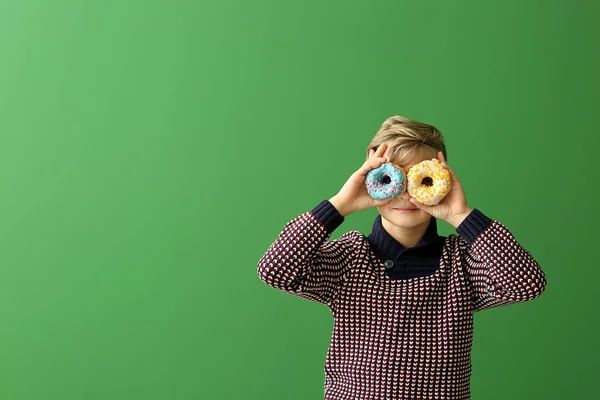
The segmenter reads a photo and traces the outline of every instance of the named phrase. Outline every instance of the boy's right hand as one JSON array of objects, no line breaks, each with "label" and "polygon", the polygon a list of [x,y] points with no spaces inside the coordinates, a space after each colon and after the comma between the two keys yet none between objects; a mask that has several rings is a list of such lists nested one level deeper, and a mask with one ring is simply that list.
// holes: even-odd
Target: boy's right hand
[{"label": "boy's right hand", "polygon": [[350,177],[339,192],[329,200],[335,207],[341,215],[345,217],[353,212],[359,211],[374,207],[386,205],[392,202],[394,198],[389,198],[382,200],[376,200],[371,197],[367,190],[365,183],[366,176],[369,171],[378,167],[389,160],[383,156],[387,148],[387,144],[383,143],[378,147],[377,151],[370,149],[367,161],[355,172]]}]

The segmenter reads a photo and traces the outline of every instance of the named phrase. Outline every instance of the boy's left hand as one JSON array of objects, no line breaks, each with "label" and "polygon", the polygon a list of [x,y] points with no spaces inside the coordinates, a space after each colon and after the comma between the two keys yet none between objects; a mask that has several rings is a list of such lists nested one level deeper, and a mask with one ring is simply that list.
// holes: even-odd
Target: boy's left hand
[{"label": "boy's left hand", "polygon": [[459,180],[455,173],[446,163],[442,152],[438,151],[437,157],[441,164],[445,168],[451,173],[452,185],[450,192],[437,205],[429,206],[423,204],[411,197],[410,202],[420,209],[425,211],[431,215],[447,222],[457,228],[464,219],[469,215],[472,210],[467,204],[465,193]]}]

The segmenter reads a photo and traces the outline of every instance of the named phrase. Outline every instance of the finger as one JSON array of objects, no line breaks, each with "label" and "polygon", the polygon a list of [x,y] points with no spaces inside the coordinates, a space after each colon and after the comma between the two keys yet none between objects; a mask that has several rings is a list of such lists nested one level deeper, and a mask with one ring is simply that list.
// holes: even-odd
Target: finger
[{"label": "finger", "polygon": [[387,205],[392,202],[394,198],[392,197],[390,198],[380,200],[376,200],[374,203],[376,207],[377,206]]},{"label": "finger", "polygon": [[455,175],[455,174],[451,167],[446,162],[442,152],[440,150],[438,153],[438,159],[444,168],[445,167],[450,173]]},{"label": "finger", "polygon": [[462,187],[462,185],[456,174],[449,165],[445,162],[443,162],[442,165],[445,168],[449,171],[451,175],[452,185],[454,189],[457,189]]},{"label": "finger", "polygon": [[418,208],[427,212],[431,214],[431,209],[434,207],[430,206],[424,205],[414,198],[411,198],[408,200]]},{"label": "finger", "polygon": [[372,147],[369,151],[369,155],[368,158],[376,157],[380,157],[382,155],[381,151],[381,147],[380,145],[377,149],[373,148]]},{"label": "finger", "polygon": [[441,165],[446,169],[453,174],[454,174],[454,172],[446,162],[441,162]]},{"label": "finger", "polygon": [[445,163],[445,158],[442,151],[438,151],[438,159],[443,163]]},{"label": "finger", "polygon": [[366,161],[363,165],[357,172],[362,175],[366,175],[370,170],[377,168],[384,163],[387,162],[385,157],[376,157]]},{"label": "finger", "polygon": [[442,161],[442,166],[448,170],[451,174],[452,176],[456,177],[456,175],[452,168],[444,161],[443,163]]}]

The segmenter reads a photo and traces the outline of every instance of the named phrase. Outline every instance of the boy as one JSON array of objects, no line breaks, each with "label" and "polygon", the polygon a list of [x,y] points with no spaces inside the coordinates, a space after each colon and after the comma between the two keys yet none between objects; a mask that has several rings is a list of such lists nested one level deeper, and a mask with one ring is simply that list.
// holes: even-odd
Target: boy
[{"label": "boy", "polygon": [[[387,118],[371,142],[366,161],[349,179],[336,195],[288,222],[258,263],[258,276],[269,286],[328,306],[334,317],[334,327],[325,363],[325,400],[376,399],[470,399],[471,354],[474,312],[537,298],[546,288],[546,276],[527,250],[521,247],[507,228],[475,208],[469,207],[460,181],[446,162],[447,157],[442,134],[435,127],[399,116]],[[368,193],[364,182],[367,172],[388,161],[397,163],[407,171],[414,164],[436,156],[452,176],[452,190],[437,206],[424,206],[406,192],[400,196],[383,200],[373,200]],[[344,234],[338,240],[327,241],[331,234],[344,220],[347,214],[377,206],[379,213],[368,237],[355,230]],[[436,218],[446,221],[455,227],[458,233],[446,237],[438,236]]]}]

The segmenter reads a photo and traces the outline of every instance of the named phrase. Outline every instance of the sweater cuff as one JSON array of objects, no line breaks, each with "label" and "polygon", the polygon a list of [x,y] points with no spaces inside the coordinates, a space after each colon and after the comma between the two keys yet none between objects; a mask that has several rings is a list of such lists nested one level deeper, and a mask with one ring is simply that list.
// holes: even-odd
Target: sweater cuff
[{"label": "sweater cuff", "polygon": [[324,200],[311,210],[311,211],[323,224],[330,235],[336,228],[340,226],[345,219],[333,205],[329,200]]},{"label": "sweater cuff", "polygon": [[456,229],[459,235],[462,237],[470,244],[490,225],[493,220],[488,217],[479,210],[475,208],[463,221]]}]

